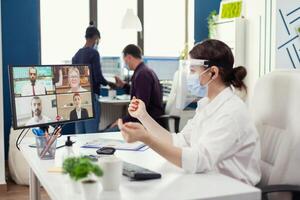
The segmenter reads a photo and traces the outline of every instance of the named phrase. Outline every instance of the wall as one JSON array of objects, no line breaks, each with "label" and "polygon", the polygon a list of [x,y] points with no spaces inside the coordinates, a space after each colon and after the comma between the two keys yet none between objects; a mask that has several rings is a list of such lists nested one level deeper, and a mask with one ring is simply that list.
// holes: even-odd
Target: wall
[{"label": "wall", "polygon": [[26,0],[22,1],[14,0],[10,0],[8,1],[2,1],[2,24],[3,58],[3,92],[5,97],[4,102],[4,119],[5,151],[7,156],[8,150],[8,141],[11,124],[11,109],[9,94],[8,66],[10,64],[40,64],[40,44],[39,11],[39,0]]},{"label": "wall", "polygon": [[221,0],[210,0],[206,1],[202,0],[195,0],[195,5],[194,3],[195,11],[195,22],[194,20],[195,26],[194,32],[195,42],[203,41],[201,40],[208,38],[208,31],[207,18],[209,15],[211,11],[216,10],[218,13]]},{"label": "wall", "polygon": [[[3,114],[3,85],[1,81],[0,82],[0,121],[0,185],[2,184],[6,184],[5,177],[5,165],[4,158],[5,160],[4,147],[4,139]],[[0,3],[0,77],[3,77],[2,68],[2,39],[1,18],[2,14],[1,9],[1,0]]]},{"label": "wall", "polygon": [[277,20],[276,27],[276,52],[275,58],[276,64],[276,68],[283,68],[287,69],[300,68],[300,29],[297,34],[297,28],[300,28],[300,4],[299,0],[287,0],[283,1],[281,0],[277,0],[276,10],[276,14],[275,19]]},{"label": "wall", "polygon": [[[247,19],[246,36],[246,66],[249,68],[246,82],[248,86],[249,93],[249,97],[251,97],[257,80],[260,77],[278,68],[283,68],[287,69],[298,68],[300,67],[300,50],[299,52],[300,41],[299,37],[293,40],[286,45],[282,46],[285,43],[296,37],[295,26],[300,25],[300,18],[299,20],[300,12],[300,5],[298,0],[276,0],[278,1],[270,0],[244,0],[245,6],[245,18]],[[281,8],[284,20],[286,20],[290,35],[288,33],[283,23],[282,17],[280,15],[279,10]],[[288,54],[287,49],[289,49],[291,55],[291,59]],[[291,14],[289,15],[292,11],[296,11]],[[294,45],[298,51],[294,49]],[[298,18],[295,22],[292,21]]]}]

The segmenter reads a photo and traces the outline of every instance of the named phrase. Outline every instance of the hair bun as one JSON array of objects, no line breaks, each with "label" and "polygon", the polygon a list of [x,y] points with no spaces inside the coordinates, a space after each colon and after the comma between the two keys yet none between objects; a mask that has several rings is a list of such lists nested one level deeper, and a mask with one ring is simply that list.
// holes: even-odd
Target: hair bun
[{"label": "hair bun", "polygon": [[243,79],[246,77],[247,73],[247,71],[245,67],[239,66],[240,67],[233,68],[231,77],[231,81],[230,81],[233,86],[240,89],[246,89],[246,85],[243,83]]},{"label": "hair bun", "polygon": [[89,24],[90,26],[94,26],[94,21],[90,21]]},{"label": "hair bun", "polygon": [[233,69],[233,74],[235,79],[238,80],[242,81],[246,76],[247,75],[247,71],[245,67],[241,66],[238,67],[234,68]]}]

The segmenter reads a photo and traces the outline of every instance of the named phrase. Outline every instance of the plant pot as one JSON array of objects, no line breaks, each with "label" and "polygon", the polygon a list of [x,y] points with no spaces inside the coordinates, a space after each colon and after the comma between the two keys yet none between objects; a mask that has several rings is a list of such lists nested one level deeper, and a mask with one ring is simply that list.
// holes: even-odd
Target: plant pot
[{"label": "plant pot", "polygon": [[95,180],[83,180],[85,181],[81,181],[82,189],[84,197],[84,199],[89,200],[94,200],[98,199],[99,193],[99,182]]},{"label": "plant pot", "polygon": [[69,175],[67,175],[67,179],[68,185],[69,185],[71,190],[73,193],[77,193],[77,194],[81,193],[81,183],[80,181],[76,181],[72,179]]}]

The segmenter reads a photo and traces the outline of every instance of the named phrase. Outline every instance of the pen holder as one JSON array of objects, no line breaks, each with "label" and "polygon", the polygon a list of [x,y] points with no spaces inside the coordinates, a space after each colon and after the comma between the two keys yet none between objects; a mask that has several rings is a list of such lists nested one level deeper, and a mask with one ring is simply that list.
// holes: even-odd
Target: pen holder
[{"label": "pen holder", "polygon": [[40,158],[40,159],[45,160],[50,160],[55,158],[56,146],[56,138],[50,145],[50,140],[52,140],[44,136],[36,136],[36,141],[37,153]]}]

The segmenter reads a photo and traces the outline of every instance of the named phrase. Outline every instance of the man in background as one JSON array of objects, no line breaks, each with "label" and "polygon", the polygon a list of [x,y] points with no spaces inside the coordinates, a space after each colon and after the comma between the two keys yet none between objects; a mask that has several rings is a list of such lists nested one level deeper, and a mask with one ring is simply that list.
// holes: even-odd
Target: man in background
[{"label": "man in background", "polygon": [[[146,66],[142,60],[142,52],[140,48],[134,44],[130,44],[124,48],[123,53],[123,59],[126,66],[128,70],[133,70],[134,72],[131,80],[131,84],[127,83],[118,77],[114,77],[116,78],[116,87],[125,89],[126,93],[130,94],[131,98],[135,97],[142,100],[145,104],[148,112],[154,119],[158,119],[162,115],[164,114],[163,103],[163,96],[161,86],[158,78],[154,71]],[[114,131],[118,131],[117,120],[109,126],[105,131],[106,132]],[[138,120],[128,115],[123,117],[124,123],[129,122],[137,122]]]},{"label": "man in background", "polygon": [[37,82],[37,69],[33,67],[30,67],[29,70],[29,77],[30,83],[27,84],[23,86],[21,92],[21,96],[30,96],[41,95],[45,95],[46,93],[46,88],[42,85],[38,83]]}]

